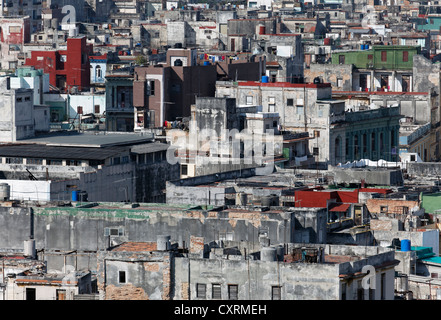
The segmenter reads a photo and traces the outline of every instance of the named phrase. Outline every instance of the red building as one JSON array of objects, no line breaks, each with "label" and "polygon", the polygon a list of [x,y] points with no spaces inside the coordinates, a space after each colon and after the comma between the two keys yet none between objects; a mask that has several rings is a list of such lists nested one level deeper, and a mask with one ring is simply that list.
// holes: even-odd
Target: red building
[{"label": "red building", "polygon": [[360,203],[359,193],[377,193],[386,194],[391,192],[391,189],[369,188],[363,188],[355,189],[351,191],[339,190],[323,190],[323,188],[311,188],[313,189],[301,190],[295,192],[295,207],[319,207],[324,208],[328,207],[328,203],[337,204],[345,204]]},{"label": "red building", "polygon": [[77,87],[79,91],[90,87],[90,67],[89,56],[93,51],[93,46],[86,43],[86,36],[67,38],[67,50],[39,51],[31,51],[31,58],[26,59],[25,65],[29,66],[33,66],[37,69],[43,69],[45,73],[48,73],[50,77],[50,84],[64,91]]}]

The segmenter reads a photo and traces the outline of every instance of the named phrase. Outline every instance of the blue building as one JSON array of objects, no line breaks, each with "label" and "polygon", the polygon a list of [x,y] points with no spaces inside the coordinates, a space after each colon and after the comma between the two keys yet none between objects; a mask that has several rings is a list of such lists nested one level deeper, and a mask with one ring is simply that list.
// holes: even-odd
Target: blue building
[{"label": "blue building", "polygon": [[90,75],[91,79],[90,80],[91,84],[103,84],[105,83],[105,79],[107,68],[107,64],[108,58],[107,54],[102,54],[104,55],[92,56],[89,57],[90,61]]}]

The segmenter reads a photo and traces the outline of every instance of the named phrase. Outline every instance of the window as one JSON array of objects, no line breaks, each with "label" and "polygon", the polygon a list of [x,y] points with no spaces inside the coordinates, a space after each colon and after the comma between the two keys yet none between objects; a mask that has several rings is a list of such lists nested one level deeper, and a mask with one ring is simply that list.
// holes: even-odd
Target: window
[{"label": "window", "polygon": [[181,174],[183,175],[187,175],[188,173],[188,165],[184,164],[182,164],[181,167]]},{"label": "window", "polygon": [[313,156],[318,156],[319,154],[319,148],[317,147],[313,147]]},{"label": "window", "polygon": [[213,284],[212,287],[212,299],[221,299],[221,285],[219,284]]},{"label": "window", "polygon": [[246,96],[246,105],[252,105],[253,103],[253,97],[251,96]]},{"label": "window", "polygon": [[381,60],[382,62],[386,62],[387,60],[387,51],[381,51]]},{"label": "window", "polygon": [[66,300],[66,290],[62,289],[57,289],[56,292],[56,300]]},{"label": "window", "polygon": [[380,206],[380,212],[383,213],[387,213],[388,211],[388,206]]},{"label": "window", "polygon": [[36,300],[36,289],[34,288],[26,288],[26,300]]},{"label": "window", "polygon": [[380,288],[381,292],[381,300],[385,300],[386,298],[386,275],[387,274],[383,273],[381,275],[381,290]]},{"label": "window", "polygon": [[229,300],[238,300],[238,285],[228,285],[228,290]]},{"label": "window", "polygon": [[43,159],[29,158],[26,160],[26,164],[27,164],[31,165],[29,164],[39,165],[43,164]]},{"label": "window", "polygon": [[9,33],[20,33],[21,31],[21,27],[19,26],[10,26],[9,29]]},{"label": "window", "polygon": [[102,76],[102,71],[100,66],[99,65],[96,67],[95,76],[96,74],[96,78],[101,78]]},{"label": "window", "polygon": [[206,297],[206,284],[203,284],[200,283],[196,284],[196,297],[198,298],[205,299]]},{"label": "window", "polygon": [[304,106],[302,105],[296,105],[296,114],[303,114],[304,112]]},{"label": "window", "polygon": [[272,286],[271,296],[272,300],[281,300],[281,287],[279,286]]},{"label": "window", "polygon": [[402,58],[403,62],[408,62],[408,51],[403,51],[403,57]]},{"label": "window", "polygon": [[148,80],[147,83],[147,95],[152,96],[156,95],[155,94],[155,81],[153,80]]},{"label": "window", "polygon": [[364,300],[364,291],[362,287],[362,281],[360,280],[359,282],[358,280],[357,296],[357,300]]},{"label": "window", "polygon": [[9,164],[23,164],[23,158],[11,157],[10,158],[6,158],[6,163]]},{"label": "window", "polygon": [[123,236],[124,234],[124,230],[121,226],[120,228],[105,228],[104,231],[104,235],[107,236]]},{"label": "window", "polygon": [[100,112],[100,105],[95,105],[94,108],[94,113],[99,114]]},{"label": "window", "polygon": [[293,106],[294,104],[294,99],[287,99],[287,106]]},{"label": "window", "polygon": [[126,283],[126,272],[124,271],[119,271],[119,283]]},{"label": "window", "polygon": [[342,283],[341,288],[341,300],[346,300],[346,283]]},{"label": "window", "polygon": [[83,114],[83,107],[81,106],[77,106],[77,113],[79,114]]},{"label": "window", "polygon": [[268,107],[268,112],[275,112],[275,103],[273,99],[272,102],[269,102]]},{"label": "window", "polygon": [[343,79],[341,78],[337,78],[337,86],[341,88],[343,85]]},{"label": "window", "polygon": [[344,64],[345,62],[345,56],[343,55],[339,55],[339,64]]},{"label": "window", "polygon": [[362,137],[363,139],[363,153],[366,154],[367,152],[367,135],[365,132]]}]

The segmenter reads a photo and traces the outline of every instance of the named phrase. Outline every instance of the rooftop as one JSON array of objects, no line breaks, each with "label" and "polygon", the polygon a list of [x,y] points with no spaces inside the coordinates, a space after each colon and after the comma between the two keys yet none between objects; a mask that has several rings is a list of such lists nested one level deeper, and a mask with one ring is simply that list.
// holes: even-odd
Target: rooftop
[{"label": "rooftop", "polygon": [[49,146],[83,147],[105,147],[129,145],[150,142],[154,139],[152,134],[133,134],[110,132],[98,133],[100,134],[92,133],[87,133],[69,132],[65,132],[57,132],[25,139],[18,141],[21,143],[28,143],[43,144]]}]

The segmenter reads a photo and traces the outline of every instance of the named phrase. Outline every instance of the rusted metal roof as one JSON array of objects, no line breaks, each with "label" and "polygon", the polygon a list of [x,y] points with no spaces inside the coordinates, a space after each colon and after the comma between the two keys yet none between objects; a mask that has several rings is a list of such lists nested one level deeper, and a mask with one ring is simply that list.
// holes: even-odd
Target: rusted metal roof
[{"label": "rusted metal roof", "polygon": [[157,243],[155,242],[125,242],[110,250],[113,251],[125,251],[136,252],[149,251],[153,251],[157,250]]}]

